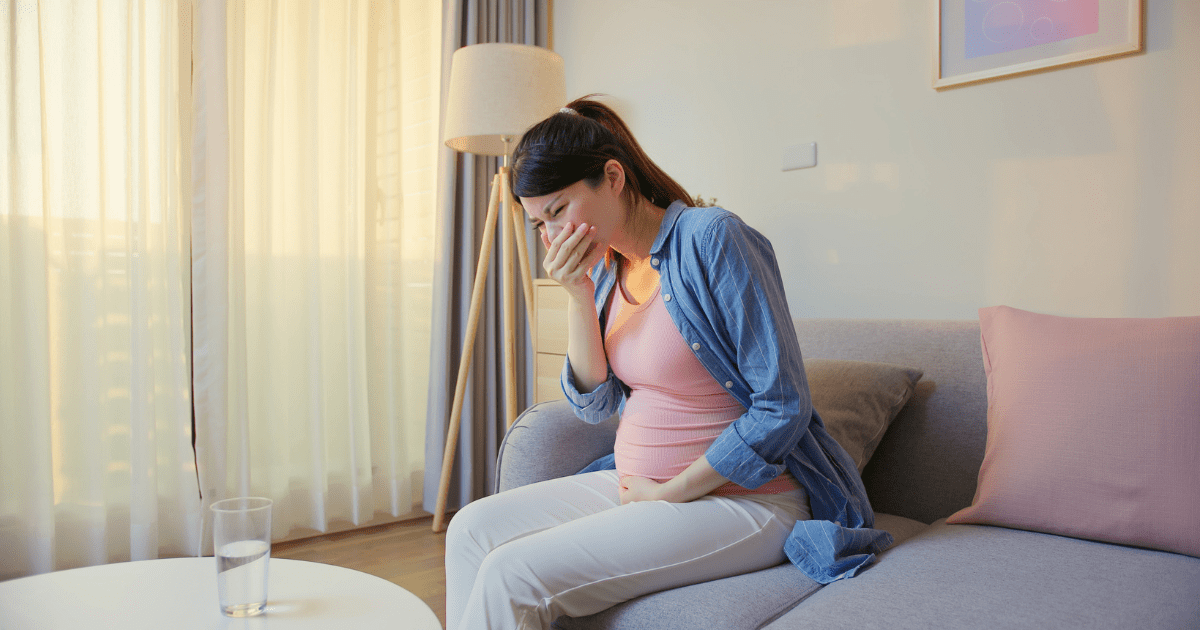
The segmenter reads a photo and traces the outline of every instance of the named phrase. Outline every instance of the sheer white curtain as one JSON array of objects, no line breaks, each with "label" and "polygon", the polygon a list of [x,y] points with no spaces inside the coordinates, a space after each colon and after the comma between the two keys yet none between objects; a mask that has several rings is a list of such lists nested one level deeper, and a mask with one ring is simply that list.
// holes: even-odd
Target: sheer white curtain
[{"label": "sheer white curtain", "polygon": [[191,444],[191,403],[189,397],[187,195],[180,174],[188,169],[182,141],[188,130],[179,108],[187,99],[188,44],[179,27],[188,19],[187,5],[157,0],[101,2],[7,0],[0,6],[0,214],[0,579],[114,561],[182,555],[195,548],[200,505]]},{"label": "sheer white curtain", "polygon": [[[205,502],[248,493],[274,499],[274,534],[281,538],[298,527],[324,531],[337,520],[360,525],[374,518],[411,514],[420,502],[428,360],[439,67],[440,3],[429,0],[230,0],[225,6],[201,8],[199,53],[225,39],[226,63],[209,58],[197,79],[197,102],[228,110],[226,117],[200,112],[204,124],[206,168],[198,170],[195,225],[196,296],[207,296],[196,325],[197,450]],[[222,153],[221,120],[227,121],[227,171],[215,163]]]}]

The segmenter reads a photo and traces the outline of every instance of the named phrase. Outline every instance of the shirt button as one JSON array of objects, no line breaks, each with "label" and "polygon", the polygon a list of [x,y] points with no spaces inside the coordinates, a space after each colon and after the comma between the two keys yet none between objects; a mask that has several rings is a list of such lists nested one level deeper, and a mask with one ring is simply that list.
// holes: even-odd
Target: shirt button
[{"label": "shirt button", "polygon": [[692,345],[692,349],[697,351],[700,349],[701,345],[698,343],[693,343]]},{"label": "shirt button", "polygon": [[733,387],[733,383],[732,381],[728,381],[725,383],[725,387],[728,389]]},{"label": "shirt button", "polygon": [[671,295],[669,294],[665,294],[663,297],[664,301],[668,302],[671,301]]},{"label": "shirt button", "polygon": [[659,265],[659,259],[657,258],[653,258],[651,259],[651,263],[654,267],[655,266]]}]

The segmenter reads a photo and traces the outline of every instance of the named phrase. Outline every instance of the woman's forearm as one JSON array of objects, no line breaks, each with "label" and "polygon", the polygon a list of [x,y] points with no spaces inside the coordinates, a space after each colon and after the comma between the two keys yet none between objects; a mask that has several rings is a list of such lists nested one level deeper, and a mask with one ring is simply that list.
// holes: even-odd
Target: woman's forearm
[{"label": "woman's forearm", "polygon": [[705,457],[701,456],[687,468],[675,477],[664,483],[662,488],[664,500],[671,502],[688,502],[704,496],[730,481],[714,469]]},{"label": "woman's forearm", "polygon": [[581,302],[573,297],[568,300],[568,355],[574,375],[576,388],[582,393],[589,393],[607,380],[608,365],[595,305],[592,300]]}]

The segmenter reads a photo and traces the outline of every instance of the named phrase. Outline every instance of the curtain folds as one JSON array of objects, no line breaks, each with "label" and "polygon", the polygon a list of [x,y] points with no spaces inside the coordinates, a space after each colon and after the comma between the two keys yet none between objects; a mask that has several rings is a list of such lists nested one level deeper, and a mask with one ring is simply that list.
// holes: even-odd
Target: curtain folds
[{"label": "curtain folds", "polygon": [[246,494],[273,498],[273,535],[283,538],[296,527],[324,531],[336,520],[360,525],[377,517],[410,515],[420,500],[423,454],[432,259],[433,170],[437,77],[430,50],[436,50],[441,13],[435,3],[392,0],[229,0],[227,15],[217,6],[201,37],[229,55],[225,64],[215,56],[197,83],[197,101],[228,111],[197,115],[197,120],[218,121],[204,131],[209,145],[208,182],[198,167],[195,249],[196,296],[205,295],[206,321],[196,321],[197,450],[205,502]]},{"label": "curtain folds", "polygon": [[[439,137],[436,244],[433,283],[433,308],[424,485],[424,508],[434,512],[458,366],[465,337],[471,295],[492,178],[500,166],[500,159],[458,153],[440,144]],[[475,342],[447,508],[453,511],[493,491],[497,449],[507,427],[504,415],[502,286],[500,281],[501,229],[497,229],[485,298]],[[461,46],[483,43],[516,43],[545,46],[549,43],[549,0],[443,0],[443,36],[441,62],[443,85],[448,85],[451,56]],[[522,288],[516,287],[518,409],[525,409],[533,399],[533,365],[530,335],[526,326]],[[539,244],[536,234],[526,226],[524,235],[531,253],[531,270],[536,278],[541,259],[534,260]],[[440,111],[445,111],[446,92],[442,90]]]},{"label": "curtain folds", "polygon": [[0,5],[0,275],[0,579],[109,562],[196,554],[211,548],[205,505],[226,496],[257,494],[275,499],[275,537],[303,528],[323,531],[336,521],[354,524],[409,515],[420,505],[429,348],[440,77],[441,6],[435,0],[11,0]]},{"label": "curtain folds", "polygon": [[20,0],[0,5],[0,142],[6,148],[0,173],[0,395],[0,579],[109,562],[186,555],[198,542],[200,504],[190,441],[188,220],[185,139],[189,125],[181,114],[180,101],[187,98],[190,45],[184,27],[191,15],[187,2],[80,2]]}]

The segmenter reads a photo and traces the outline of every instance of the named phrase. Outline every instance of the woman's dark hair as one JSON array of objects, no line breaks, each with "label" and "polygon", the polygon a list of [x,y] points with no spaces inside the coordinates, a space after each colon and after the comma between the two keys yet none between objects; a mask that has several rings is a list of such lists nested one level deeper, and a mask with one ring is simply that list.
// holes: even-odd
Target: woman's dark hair
[{"label": "woman's dark hair", "polygon": [[603,180],[605,163],[615,159],[625,170],[626,190],[634,199],[641,197],[660,207],[666,207],[678,199],[690,206],[695,204],[690,195],[647,156],[620,117],[609,107],[592,99],[591,95],[576,100],[565,106],[575,113],[559,112],[538,123],[528,130],[517,144],[509,174],[511,190],[516,197],[538,197],[561,190],[582,180],[595,189]]}]

